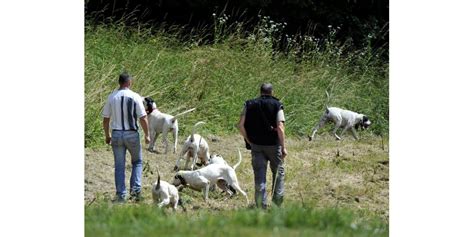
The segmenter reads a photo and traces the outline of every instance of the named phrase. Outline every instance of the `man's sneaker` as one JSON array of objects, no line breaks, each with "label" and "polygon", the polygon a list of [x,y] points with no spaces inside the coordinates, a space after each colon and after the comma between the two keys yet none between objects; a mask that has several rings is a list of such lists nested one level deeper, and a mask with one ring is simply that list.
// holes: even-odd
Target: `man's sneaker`
[{"label": "man's sneaker", "polygon": [[119,197],[118,195],[113,201],[112,199],[112,203],[117,204],[125,204],[127,202],[125,198],[123,197]]}]

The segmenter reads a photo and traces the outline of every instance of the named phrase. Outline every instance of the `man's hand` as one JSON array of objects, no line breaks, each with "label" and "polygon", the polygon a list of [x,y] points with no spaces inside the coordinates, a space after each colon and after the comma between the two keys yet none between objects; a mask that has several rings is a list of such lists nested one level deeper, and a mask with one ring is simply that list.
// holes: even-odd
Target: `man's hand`
[{"label": "man's hand", "polygon": [[104,117],[103,120],[103,128],[105,136],[105,140],[106,144],[110,144],[111,143],[111,139],[109,131],[109,128],[110,118],[108,118]]},{"label": "man's hand", "polygon": [[148,123],[147,116],[145,115],[139,118],[141,119],[139,121],[142,128],[144,132],[145,136],[145,143],[148,144],[149,144],[151,140],[150,139],[149,134]]},{"label": "man's hand", "polygon": [[106,136],[105,140],[106,144],[110,144],[111,142],[111,137],[110,136]]},{"label": "man's hand", "polygon": [[276,130],[278,135],[279,143],[282,147],[282,155],[281,159],[284,160],[287,155],[287,151],[285,145],[285,132],[284,123],[283,121],[279,121],[277,124],[277,126]]}]

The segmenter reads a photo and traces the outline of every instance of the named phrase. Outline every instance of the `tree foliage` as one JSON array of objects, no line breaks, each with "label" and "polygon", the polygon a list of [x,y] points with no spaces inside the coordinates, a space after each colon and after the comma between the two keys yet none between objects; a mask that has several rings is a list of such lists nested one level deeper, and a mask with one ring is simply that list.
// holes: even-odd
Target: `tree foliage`
[{"label": "tree foliage", "polygon": [[374,48],[383,48],[388,49],[388,10],[389,4],[388,0],[281,0],[277,1],[269,0],[158,0],[113,0],[109,1],[101,0],[92,1],[86,0],[85,5],[85,14],[88,21],[94,23],[112,22],[121,21],[127,24],[144,23],[154,25],[178,25],[189,31],[193,29],[214,24],[213,13],[219,15],[226,14],[230,16],[231,20],[243,22],[245,27],[252,28],[258,23],[258,15],[267,16],[279,22],[284,22],[288,24],[285,30],[287,34],[312,35],[316,37],[324,38],[329,34],[330,26],[339,28],[336,38],[342,42],[347,42],[356,47],[365,47],[368,43]]}]

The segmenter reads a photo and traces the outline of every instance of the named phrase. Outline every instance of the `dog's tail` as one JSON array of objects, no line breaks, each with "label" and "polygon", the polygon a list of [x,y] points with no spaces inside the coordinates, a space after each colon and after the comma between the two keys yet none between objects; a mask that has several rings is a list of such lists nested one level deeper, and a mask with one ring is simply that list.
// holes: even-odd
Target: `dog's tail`
[{"label": "dog's tail", "polygon": [[233,167],[234,170],[239,166],[242,160],[242,158],[241,153],[239,148],[238,147],[239,159],[238,163],[236,163]]},{"label": "dog's tail", "polygon": [[160,174],[158,168],[157,170],[158,175],[157,182],[157,186],[156,184],[155,189],[157,192],[160,188]]},{"label": "dog's tail", "polygon": [[173,123],[176,121],[177,117],[178,117],[182,115],[186,114],[195,110],[197,108],[194,108],[187,110],[178,114],[174,116],[173,117],[171,120]]},{"label": "dog's tail", "polygon": [[196,131],[196,128],[200,125],[205,124],[205,122],[201,121],[200,121],[196,123],[193,128],[191,136],[191,140],[193,143],[194,139],[194,135]]},{"label": "dog's tail", "polygon": [[328,110],[328,108],[330,100],[330,95],[328,91],[327,90],[325,91],[327,98],[325,106],[326,110],[327,112]]},{"label": "dog's tail", "polygon": [[155,191],[161,190],[160,189],[161,185],[160,184],[161,177],[160,176],[160,172],[157,168],[156,171],[158,174],[158,179],[156,181]]}]

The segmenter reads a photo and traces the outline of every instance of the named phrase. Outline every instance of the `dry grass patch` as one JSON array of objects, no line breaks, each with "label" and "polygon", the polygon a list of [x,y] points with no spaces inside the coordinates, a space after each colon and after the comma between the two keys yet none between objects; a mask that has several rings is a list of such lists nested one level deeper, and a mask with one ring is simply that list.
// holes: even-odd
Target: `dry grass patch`
[{"label": "dry grass patch", "polygon": [[[285,162],[286,172],[286,202],[295,202],[305,206],[328,208],[333,207],[342,207],[357,211],[373,214],[388,222],[389,181],[388,152],[387,141],[383,141],[386,146],[382,149],[380,137],[365,137],[360,142],[347,137],[344,141],[335,141],[332,137],[323,135],[312,142],[303,139],[291,138],[287,139],[289,155]],[[110,147],[94,149],[86,148],[85,153],[85,201],[86,205],[99,198],[112,199],[115,193],[114,184],[113,156]],[[243,147],[243,139],[239,136],[208,136],[204,135],[209,143],[211,153],[221,154],[229,164],[234,165],[238,160],[237,148],[242,149],[243,161],[236,171],[241,187],[249,194],[249,200],[254,201],[253,175],[250,152]],[[159,168],[162,180],[171,181],[174,176],[173,168],[178,154],[171,153],[167,155],[153,153],[143,150],[144,158],[144,165],[142,185],[146,204],[152,204],[151,191],[151,186],[157,177],[157,168]],[[210,193],[211,201],[204,203],[202,193],[186,189],[180,193],[189,210],[205,209],[220,210],[232,210],[246,207],[245,200],[241,195],[226,200],[225,196],[219,192]],[[271,193],[271,180],[270,169],[267,169],[267,191]],[[127,155],[127,181],[129,178],[131,165],[129,161],[131,156]],[[158,146],[159,152],[163,151],[163,146]]]}]

